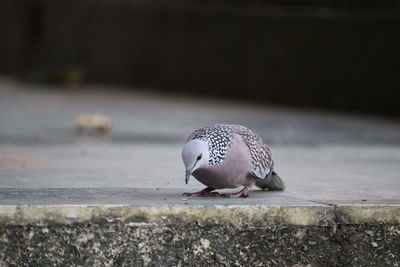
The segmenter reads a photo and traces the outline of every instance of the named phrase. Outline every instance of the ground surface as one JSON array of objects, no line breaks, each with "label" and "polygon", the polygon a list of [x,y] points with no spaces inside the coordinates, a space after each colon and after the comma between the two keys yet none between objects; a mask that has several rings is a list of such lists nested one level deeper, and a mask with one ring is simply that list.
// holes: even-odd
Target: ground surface
[{"label": "ground surface", "polygon": [[[38,197],[33,203],[76,203],[79,198],[84,204],[89,201],[113,204],[146,203],[171,199],[182,201],[180,193],[201,189],[202,185],[192,178],[188,186],[184,184],[184,171],[180,156],[180,151],[183,143],[192,130],[213,123],[232,123],[245,125],[252,129],[270,144],[276,164],[276,169],[287,185],[287,190],[283,192],[251,192],[249,199],[239,201],[245,203],[259,202],[274,204],[302,204],[311,202],[335,203],[400,204],[400,121],[347,114],[290,109],[273,106],[220,101],[203,98],[188,97],[127,91],[120,88],[92,86],[63,88],[35,86],[3,78],[0,82],[0,189],[0,204],[30,204],[33,196],[21,197],[28,191],[18,191],[19,196],[10,198],[8,189],[75,188],[74,194],[85,194],[77,198],[62,198],[62,194],[50,201],[51,197]],[[82,134],[77,133],[74,128],[75,117],[79,114],[96,112],[112,117],[113,129],[108,135],[99,135],[93,132]],[[125,188],[119,191],[123,197],[105,198],[101,193],[95,201],[84,188]],[[192,204],[232,203],[230,199],[187,199]],[[159,197],[155,198],[153,193],[145,193],[156,189]]]},{"label": "ground surface", "polygon": [[[219,101],[199,98],[135,92],[120,88],[92,86],[61,88],[23,84],[4,78],[0,80],[0,266],[94,266],[120,266],[131,265],[154,266],[202,266],[206,265],[225,266],[373,266],[399,266],[400,178],[400,121],[353,115],[281,108],[272,106]],[[180,156],[181,147],[188,135],[195,129],[213,123],[233,123],[247,125],[270,144],[276,164],[276,170],[287,184],[287,191],[271,192],[253,189],[247,199],[207,198],[182,197],[182,192],[199,190],[204,187],[193,178],[186,187],[183,176],[184,171]],[[97,112],[111,117],[114,125],[110,134],[100,135],[95,131],[82,134],[75,131],[74,121],[77,114]]]}]

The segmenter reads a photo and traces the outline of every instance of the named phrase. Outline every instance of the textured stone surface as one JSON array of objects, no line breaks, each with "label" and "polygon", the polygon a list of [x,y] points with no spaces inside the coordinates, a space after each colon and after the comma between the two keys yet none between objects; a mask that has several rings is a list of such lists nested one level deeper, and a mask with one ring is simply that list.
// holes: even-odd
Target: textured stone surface
[{"label": "textured stone surface", "polygon": [[225,223],[235,225],[246,224],[258,226],[281,225],[328,225],[334,223],[334,208],[327,206],[273,206],[251,205],[209,206],[211,207],[197,206],[174,205],[156,206],[113,206],[101,205],[97,206],[77,205],[55,205],[33,206],[0,206],[0,224],[11,225],[24,225],[33,224],[38,225],[59,223],[57,224],[66,224],[105,219],[111,221],[116,220],[155,224],[170,224],[180,221],[187,223],[197,222],[203,224]]},{"label": "textured stone surface", "polygon": [[25,265],[36,266],[141,266],[202,266],[209,265],[232,266],[291,266],[295,264],[317,266],[398,266],[400,259],[400,225],[381,224],[325,226],[257,226],[222,224],[206,224],[177,222],[163,225],[143,223],[131,223],[116,221],[98,220],[85,223],[64,224],[0,226],[0,265],[11,266],[21,266]]},{"label": "textured stone surface", "polygon": [[351,223],[355,224],[362,223],[367,223],[392,222],[400,224],[400,205],[390,205],[386,204],[378,205],[352,205],[349,204],[345,205],[339,205],[336,207],[337,213],[336,211],[337,220],[343,223]]},{"label": "textured stone surface", "polygon": [[320,204],[299,206],[259,205],[217,205],[213,206],[179,205],[139,206],[99,205],[4,205],[0,206],[0,266],[51,266],[133,266],[203,266],[208,265],[231,266],[292,266],[296,264],[303,266],[399,266],[400,258],[400,205],[346,205],[332,206]]}]

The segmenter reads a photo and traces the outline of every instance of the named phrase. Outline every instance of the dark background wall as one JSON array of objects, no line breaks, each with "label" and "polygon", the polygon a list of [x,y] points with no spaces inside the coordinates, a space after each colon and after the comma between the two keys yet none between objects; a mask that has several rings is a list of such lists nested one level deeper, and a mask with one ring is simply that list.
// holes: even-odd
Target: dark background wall
[{"label": "dark background wall", "polygon": [[52,0],[20,1],[2,0],[0,4],[0,72],[33,80],[63,82],[69,78],[92,82],[118,83],[162,90],[191,92],[198,94],[211,93],[215,96],[251,99],[268,102],[355,110],[400,115],[400,81],[400,2],[396,1],[228,1],[166,1],[156,0],[140,1]]}]

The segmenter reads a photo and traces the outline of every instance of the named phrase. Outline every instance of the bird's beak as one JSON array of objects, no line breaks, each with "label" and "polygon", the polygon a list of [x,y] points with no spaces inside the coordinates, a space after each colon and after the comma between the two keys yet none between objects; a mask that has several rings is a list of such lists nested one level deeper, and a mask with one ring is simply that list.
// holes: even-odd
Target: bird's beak
[{"label": "bird's beak", "polygon": [[197,160],[191,168],[186,169],[185,176],[185,183],[188,184],[188,182],[193,171],[193,170],[197,164],[199,160]]},{"label": "bird's beak", "polygon": [[185,176],[185,183],[188,184],[188,182],[192,173],[193,167],[186,169]]}]

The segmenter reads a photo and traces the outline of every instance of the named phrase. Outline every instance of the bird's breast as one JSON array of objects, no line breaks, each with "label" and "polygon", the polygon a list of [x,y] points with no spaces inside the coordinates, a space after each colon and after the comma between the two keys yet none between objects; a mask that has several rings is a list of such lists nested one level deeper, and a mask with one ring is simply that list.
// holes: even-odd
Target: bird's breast
[{"label": "bird's breast", "polygon": [[202,183],[208,186],[216,189],[229,188],[234,188],[245,185],[250,186],[254,183],[254,179],[250,178],[248,174],[252,171],[253,167],[251,163],[251,159],[248,150],[241,137],[237,135],[234,135],[231,140],[230,145],[226,153],[225,159],[219,165],[209,165],[206,167],[200,168],[193,172],[193,176]]}]

